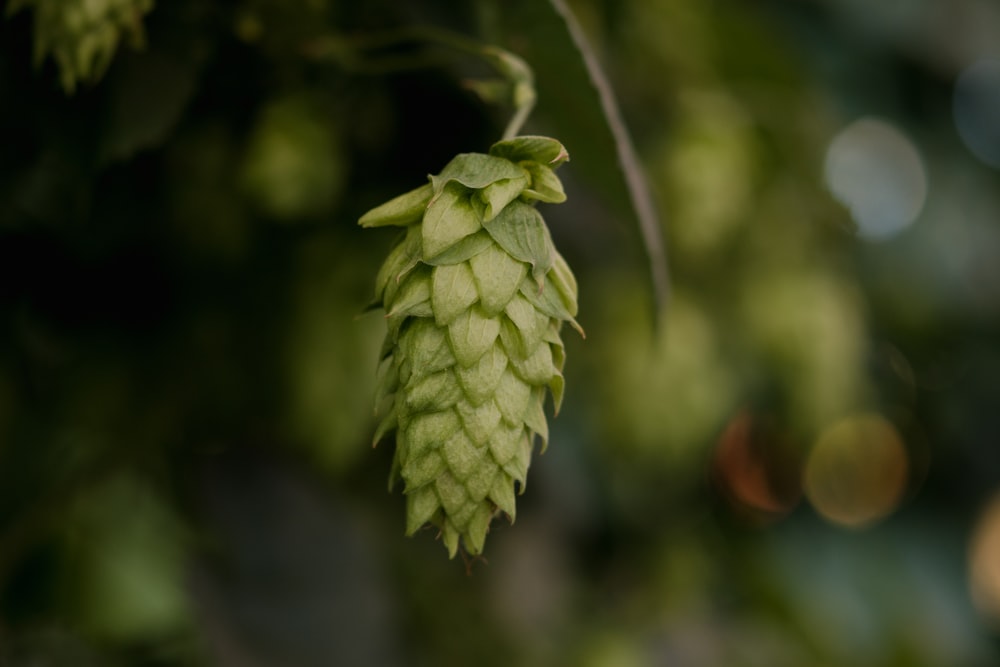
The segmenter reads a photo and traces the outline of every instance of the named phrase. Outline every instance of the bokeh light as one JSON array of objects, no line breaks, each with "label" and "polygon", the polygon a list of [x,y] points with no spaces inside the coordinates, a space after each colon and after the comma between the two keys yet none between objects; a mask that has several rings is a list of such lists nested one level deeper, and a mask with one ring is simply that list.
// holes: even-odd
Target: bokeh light
[{"label": "bokeh light", "polygon": [[865,336],[859,294],[850,282],[823,270],[820,266],[785,268],[760,271],[747,276],[742,286],[741,306],[745,338],[753,341],[760,353],[768,359],[776,376],[795,390],[789,390],[790,417],[803,432],[814,433],[830,421],[852,409],[858,396],[866,391],[861,365],[864,354]]},{"label": "bokeh light", "polygon": [[799,461],[792,454],[792,448],[786,444],[773,423],[747,410],[741,410],[730,421],[719,438],[714,454],[713,471],[717,483],[736,508],[760,521],[774,520],[786,515],[797,505],[801,494],[799,482]]},{"label": "bokeh light", "polygon": [[808,457],[804,473],[804,491],[817,512],[832,522],[850,527],[864,527],[889,514],[896,508],[906,488],[909,467],[907,453],[901,437],[895,427],[883,417],[873,414],[858,414],[839,420],[827,428],[819,437]]},{"label": "bokeh light", "polygon": [[[602,404],[601,418],[610,424],[608,443],[613,443],[616,458],[627,453],[661,465],[688,466],[700,465],[699,445],[710,441],[733,408],[737,383],[731,367],[722,362],[720,351],[723,342],[709,312],[693,303],[683,291],[677,290],[672,297],[670,316],[658,331],[652,332],[645,315],[647,306],[641,294],[609,280],[601,320],[620,324],[603,336],[607,344],[600,352]],[[684,419],[670,418],[675,414],[684,414]]]},{"label": "bokeh light", "polygon": [[272,101],[260,112],[249,140],[241,175],[246,194],[265,213],[279,220],[290,221],[305,217],[327,215],[333,210],[342,191],[346,169],[334,124],[321,100],[307,97],[287,97]]},{"label": "bokeh light", "polygon": [[678,195],[670,199],[671,214],[675,222],[670,229],[672,243],[684,254],[705,260],[732,238],[737,228],[745,222],[745,211],[752,206],[754,163],[756,152],[750,119],[737,100],[725,95],[688,92],[681,96],[680,103],[685,110],[674,137],[672,150],[663,152],[661,158],[665,164],[658,166],[664,180]]},{"label": "bokeh light", "polygon": [[984,510],[978,521],[971,540],[969,557],[970,561],[969,570],[970,584],[973,601],[980,612],[1000,628],[1000,494],[997,494]]},{"label": "bokeh light", "polygon": [[913,223],[923,208],[927,193],[927,180],[923,161],[913,142],[892,125],[884,121],[872,118],[864,118],[853,123],[836,135],[828,147],[825,163],[825,176],[828,186],[835,197],[849,209],[858,229],[858,236],[870,240],[887,239],[899,233]]},{"label": "bokeh light", "polygon": [[953,110],[954,120],[958,133],[969,150],[981,161],[993,167],[1000,168],[1000,104],[1000,59],[980,59],[964,70],[956,80],[953,98]]}]

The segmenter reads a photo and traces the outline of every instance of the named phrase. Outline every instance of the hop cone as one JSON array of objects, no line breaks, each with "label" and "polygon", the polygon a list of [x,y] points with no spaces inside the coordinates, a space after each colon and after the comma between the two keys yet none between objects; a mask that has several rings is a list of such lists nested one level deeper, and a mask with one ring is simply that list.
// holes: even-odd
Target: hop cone
[{"label": "hop cone", "polygon": [[374,442],[395,431],[396,446],[389,488],[402,478],[407,508],[406,533],[411,534],[428,522],[438,527],[450,556],[455,556],[460,540],[469,554],[481,554],[491,519],[499,512],[515,517],[515,488],[524,489],[535,436],[540,436],[543,451],[549,438],[543,407],[546,391],[551,391],[557,412],[562,399],[564,351],[559,332],[563,321],[575,323],[577,288],[572,272],[555,249],[535,202],[563,202],[566,196],[553,170],[569,158],[561,143],[545,137],[521,137],[495,144],[488,154],[460,154],[427,184],[371,210],[359,220],[364,227],[405,226],[405,233],[386,259],[376,279],[376,303],[385,309],[388,328],[379,367],[376,412],[381,419]]},{"label": "hop cone", "polygon": [[140,46],[144,38],[141,18],[153,8],[154,0],[11,0],[7,8],[8,16],[27,6],[34,7],[34,58],[37,66],[50,54],[58,62],[64,90],[72,93],[78,81],[94,81],[102,75],[110,63],[120,41],[127,38],[135,46]]}]

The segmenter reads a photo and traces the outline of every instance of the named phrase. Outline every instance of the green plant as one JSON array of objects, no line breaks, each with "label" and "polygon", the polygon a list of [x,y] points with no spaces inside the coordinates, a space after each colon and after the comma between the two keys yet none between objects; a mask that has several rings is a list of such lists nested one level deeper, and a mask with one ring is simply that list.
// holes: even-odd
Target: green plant
[{"label": "green plant", "polygon": [[406,532],[411,535],[428,521],[439,528],[450,557],[456,554],[460,538],[467,553],[481,554],[490,521],[499,512],[515,517],[515,488],[524,489],[535,437],[540,435],[543,451],[549,435],[543,408],[546,388],[551,391],[557,411],[563,396],[564,349],[559,333],[564,320],[576,325],[577,284],[568,266],[555,249],[535,202],[560,203],[566,196],[553,170],[569,158],[561,143],[544,137],[520,137],[495,143],[488,154],[459,154],[429,183],[373,209],[360,219],[362,227],[401,226],[407,229],[386,260],[376,280],[376,304],[385,309],[388,330],[383,347],[377,401],[381,421],[374,439],[396,432],[396,447],[389,487],[401,478],[407,498]]},{"label": "green plant", "polygon": [[78,83],[93,83],[103,75],[111,62],[120,42],[126,41],[136,49],[144,43],[143,16],[153,9],[154,0],[11,0],[7,8],[8,16],[28,6],[34,9],[34,59],[37,67],[50,55],[59,67],[61,83],[67,92],[73,92]]},{"label": "green plant", "polygon": [[[395,432],[396,446],[391,482],[402,480],[407,498],[407,534],[430,522],[438,527],[451,557],[461,544],[470,555],[481,553],[490,521],[499,513],[515,517],[515,494],[524,487],[536,436],[545,448],[549,434],[543,408],[547,391],[553,395],[556,412],[562,400],[565,353],[559,332],[564,321],[576,327],[577,287],[573,274],[555,247],[536,203],[560,203],[567,198],[555,170],[570,158],[560,141],[538,136],[517,136],[536,104],[535,74],[524,59],[511,51],[438,28],[415,25],[367,33],[314,30],[309,22],[296,22],[297,30],[272,35],[284,47],[293,42],[303,62],[333,64],[346,73],[385,73],[429,64],[430,47],[440,47],[478,59],[493,69],[495,77],[463,82],[485,102],[511,105],[513,112],[500,141],[485,153],[461,153],[426,185],[374,209],[360,219],[363,227],[400,226],[406,230],[378,274],[375,305],[385,308],[388,328],[378,374],[376,441]],[[266,106],[249,140],[241,173],[247,199],[268,217],[281,220],[322,219],[329,210],[342,177],[336,132],[325,125],[324,106],[310,102],[318,97],[300,94]],[[543,59],[573,81],[581,96],[571,99],[587,122],[571,131],[606,187],[627,192],[644,238],[649,239],[651,205],[611,94],[566,6],[556,0],[532,8],[536,15],[523,24],[558,42],[559,57]],[[81,83],[94,84],[106,73],[121,42],[128,37],[136,48],[144,44],[143,20],[155,0],[12,0],[7,14],[32,9],[36,65],[51,57],[57,64],[65,93],[72,95]],[[155,104],[156,109],[171,109],[153,129],[104,139],[105,154],[120,158],[163,139],[190,98],[185,91],[195,72],[179,67],[182,74],[146,92],[156,99],[166,90],[169,104]],[[279,4],[250,3],[235,13],[234,34],[250,44],[268,38],[262,17]],[[664,300],[666,268],[660,250],[648,245],[657,302]],[[132,62],[110,84],[125,88],[140,78],[148,86],[148,70]],[[146,94],[111,99],[124,108]],[[600,139],[599,161],[586,145],[592,138]],[[415,46],[428,52],[400,56],[397,49]],[[564,63],[562,53],[578,56]]]}]

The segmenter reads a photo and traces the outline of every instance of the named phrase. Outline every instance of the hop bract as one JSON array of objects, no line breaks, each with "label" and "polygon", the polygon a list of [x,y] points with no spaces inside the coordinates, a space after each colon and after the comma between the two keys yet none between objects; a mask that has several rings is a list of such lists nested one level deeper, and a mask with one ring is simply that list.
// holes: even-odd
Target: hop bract
[{"label": "hop bract", "polygon": [[551,392],[557,412],[563,396],[564,347],[559,334],[564,320],[576,328],[577,288],[574,276],[554,247],[535,202],[561,203],[566,197],[554,170],[569,158],[562,144],[550,138],[529,136],[498,142],[485,154],[460,154],[423,186],[375,208],[360,219],[362,227],[399,226],[406,230],[389,254],[376,278],[375,302],[385,310],[388,329],[379,366],[376,413],[380,419],[375,442],[395,431],[396,446],[389,488],[402,479],[407,507],[406,533],[411,534],[428,522],[438,527],[451,557],[461,542],[469,554],[481,553],[491,519],[499,512],[515,517],[515,489],[523,491],[536,435],[545,449],[549,433],[543,408],[546,392]]}]

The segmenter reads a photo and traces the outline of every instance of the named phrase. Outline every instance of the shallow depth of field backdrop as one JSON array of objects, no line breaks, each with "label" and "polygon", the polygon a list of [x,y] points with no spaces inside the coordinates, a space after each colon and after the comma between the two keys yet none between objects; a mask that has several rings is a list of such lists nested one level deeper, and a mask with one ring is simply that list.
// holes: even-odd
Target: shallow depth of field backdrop
[{"label": "shallow depth of field backdrop", "polygon": [[[986,0],[731,0],[579,1],[570,3],[618,97],[660,213],[670,264],[671,295],[656,324],[647,260],[599,105],[561,20],[542,1],[201,0],[6,1],[0,27],[0,666],[163,665],[281,667],[345,665],[555,665],[605,667],[989,667],[1000,659],[1000,5]],[[546,453],[535,458],[514,526],[495,521],[481,562],[451,561],[431,530],[404,538],[404,498],[385,491],[393,443],[371,449],[373,374],[384,325],[379,314],[361,315],[393,232],[356,227],[364,210],[420,184],[458,152],[483,151],[501,134],[508,109],[482,101],[465,82],[490,75],[476,58],[419,42],[375,43],[371,36],[408,26],[433,26],[520,53],[535,68],[539,105],[526,130],[560,138],[573,158],[561,171],[570,201],[544,209],[555,241],[578,275],[585,340],[567,332],[567,392]],[[82,5],[117,7],[108,67],[73,68],[82,55],[59,50],[61,13]]]}]

